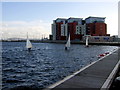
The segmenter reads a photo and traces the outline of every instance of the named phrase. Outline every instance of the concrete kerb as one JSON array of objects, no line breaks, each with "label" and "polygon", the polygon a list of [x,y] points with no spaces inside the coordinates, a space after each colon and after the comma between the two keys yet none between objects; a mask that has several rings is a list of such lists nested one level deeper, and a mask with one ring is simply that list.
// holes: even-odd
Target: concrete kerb
[{"label": "concrete kerb", "polygon": [[112,71],[109,76],[104,83],[100,90],[108,90],[110,87],[117,72],[120,66],[120,59]]},{"label": "concrete kerb", "polygon": [[100,61],[104,58],[110,55],[119,49],[116,49],[114,50],[109,54],[101,58],[96,61],[95,61],[90,64],[89,64],[86,66],[82,68],[76,72],[71,75],[68,76],[64,78],[64,79],[57,82],[51,85],[44,89],[42,90],[49,90],[54,88],[64,82],[68,80],[76,75],[87,68],[96,63],[99,61]]}]

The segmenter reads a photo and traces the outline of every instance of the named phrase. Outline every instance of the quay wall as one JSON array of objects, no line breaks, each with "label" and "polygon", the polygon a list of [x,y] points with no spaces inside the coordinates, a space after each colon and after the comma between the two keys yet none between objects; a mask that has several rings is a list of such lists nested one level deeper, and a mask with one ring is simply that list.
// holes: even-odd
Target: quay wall
[{"label": "quay wall", "polygon": [[46,90],[50,89],[55,90],[59,88],[63,89],[66,88],[70,88],[74,89],[76,88],[80,90],[93,89],[106,90],[106,89],[108,90],[110,87],[115,77],[116,73],[117,73],[119,68],[120,68],[120,55],[119,57],[120,50],[118,49],[116,50],[104,57],[103,57],[97,61],[96,61],[85,67],[76,72],[60,81],[59,81],[52,85],[44,89],[45,90]]},{"label": "quay wall", "polygon": [[[30,40],[31,42],[38,43],[53,43],[64,44],[68,41],[62,40],[53,40],[55,41],[51,40]],[[107,45],[116,46],[120,46],[120,42],[89,42],[89,45]],[[85,42],[81,41],[71,41],[71,44],[78,44],[85,45]],[[26,40],[15,40],[13,41],[1,41],[4,42],[26,42]]]}]

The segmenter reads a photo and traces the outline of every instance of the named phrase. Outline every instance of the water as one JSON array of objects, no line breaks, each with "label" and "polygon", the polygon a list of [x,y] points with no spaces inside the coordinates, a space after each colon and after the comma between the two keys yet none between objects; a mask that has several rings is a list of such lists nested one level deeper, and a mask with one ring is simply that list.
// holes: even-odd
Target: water
[{"label": "water", "polygon": [[64,44],[44,43],[32,43],[34,47],[33,48],[31,52],[28,52],[25,47],[25,42],[3,42],[2,55],[2,73],[3,89],[14,88],[22,86],[24,87],[35,88],[44,88],[60,80],[76,71],[94,61],[98,60],[97,54],[98,55],[107,52],[111,52],[118,47],[114,46],[97,46],[95,45],[90,47],[86,49],[84,45],[75,44],[71,45],[71,47],[69,51],[65,51],[64,48]]}]

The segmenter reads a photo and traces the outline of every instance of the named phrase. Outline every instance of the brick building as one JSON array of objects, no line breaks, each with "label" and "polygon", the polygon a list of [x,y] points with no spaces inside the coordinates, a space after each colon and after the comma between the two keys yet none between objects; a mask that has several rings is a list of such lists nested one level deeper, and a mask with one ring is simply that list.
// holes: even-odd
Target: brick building
[{"label": "brick building", "polygon": [[52,30],[53,40],[62,40],[66,39],[67,34],[66,30],[67,32],[66,25],[66,20],[68,20],[63,18],[59,18],[55,20],[54,19],[52,26]]},{"label": "brick building", "polygon": [[71,40],[77,40],[78,38],[78,40],[82,39],[82,36],[87,33],[84,31],[86,31],[85,28],[86,30],[84,23],[83,25],[83,21],[82,18],[70,18],[68,19],[58,18],[55,20],[54,21],[52,25],[52,30],[53,40],[65,40],[69,37],[68,36],[70,32],[70,36]]},{"label": "brick building", "polygon": [[96,36],[110,36],[110,34],[107,34],[107,24],[105,22],[105,18],[99,17],[89,17],[85,19],[86,23],[86,33],[87,35]]},{"label": "brick building", "polygon": [[107,34],[107,24],[105,22],[105,18],[103,17],[89,17],[84,20],[81,18],[71,18],[71,17],[67,19],[63,18],[57,18],[57,19],[53,21],[52,28],[52,40],[67,40],[69,34],[70,32],[70,36],[71,40],[81,40],[83,36],[87,35],[96,36],[110,36],[110,34]]}]

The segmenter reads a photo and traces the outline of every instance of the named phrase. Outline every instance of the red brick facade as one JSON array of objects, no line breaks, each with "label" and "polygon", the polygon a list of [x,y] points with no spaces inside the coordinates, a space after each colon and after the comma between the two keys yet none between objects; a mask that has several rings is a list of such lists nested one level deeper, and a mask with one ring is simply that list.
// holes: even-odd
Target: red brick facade
[{"label": "red brick facade", "polygon": [[107,25],[105,23],[95,22],[97,23],[92,23],[86,24],[86,26],[87,34],[93,36],[108,36],[107,31]]},{"label": "red brick facade", "polygon": [[69,34],[70,32],[70,39],[73,40],[79,40],[77,39],[81,40],[84,35],[99,36],[110,36],[110,34],[107,34],[107,24],[105,22],[105,18],[103,17],[104,18],[98,17],[89,17],[84,20],[81,19],[83,18],[68,18],[70,19],[59,18],[55,20],[54,21],[52,25],[52,30],[53,40],[67,40]]},{"label": "red brick facade", "polygon": [[70,32],[70,39],[73,40],[75,39],[76,25],[78,25],[78,23],[76,22],[72,22],[74,23],[68,23],[68,32]]},{"label": "red brick facade", "polygon": [[63,22],[58,22],[60,23],[56,23],[56,40],[61,40],[61,24],[63,24]]}]

